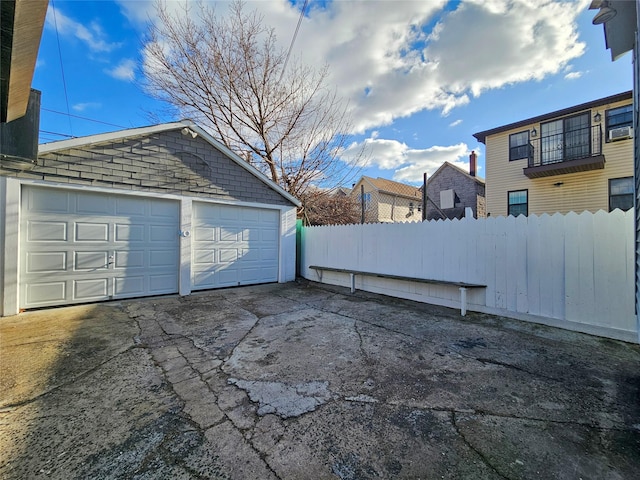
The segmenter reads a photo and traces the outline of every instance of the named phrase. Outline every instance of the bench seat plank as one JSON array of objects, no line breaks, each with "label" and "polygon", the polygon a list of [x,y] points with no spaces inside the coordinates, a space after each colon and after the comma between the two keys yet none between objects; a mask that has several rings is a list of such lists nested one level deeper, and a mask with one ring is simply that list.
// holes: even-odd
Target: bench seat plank
[{"label": "bench seat plank", "polygon": [[429,279],[417,277],[413,277],[398,275],[373,272],[360,271],[356,270],[317,266],[309,266],[310,269],[325,271],[330,271],[350,274],[371,276],[399,280],[410,281],[424,283],[438,284],[455,286],[469,288],[486,288],[486,285],[452,281],[433,279]]},{"label": "bench seat plank", "polygon": [[430,284],[454,286],[459,287],[460,292],[461,316],[466,315],[466,290],[472,288],[486,288],[486,285],[452,281],[405,276],[399,275],[360,271],[356,270],[312,265],[308,268],[316,270],[321,281],[321,271],[328,271],[349,274],[351,279],[351,293],[355,292],[355,275],[369,276],[406,281],[425,283]]}]

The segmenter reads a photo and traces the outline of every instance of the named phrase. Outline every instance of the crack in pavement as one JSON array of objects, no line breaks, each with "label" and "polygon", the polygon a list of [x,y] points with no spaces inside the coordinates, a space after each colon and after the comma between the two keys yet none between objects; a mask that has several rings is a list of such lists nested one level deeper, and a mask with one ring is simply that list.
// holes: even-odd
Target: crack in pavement
[{"label": "crack in pavement", "polygon": [[489,469],[505,480],[511,480],[510,478],[504,475],[491,463],[487,457],[470,442],[462,432],[459,427],[457,423],[456,416],[456,412],[450,412],[450,421],[456,433],[471,450],[476,453],[476,454]]},{"label": "crack in pavement", "polygon": [[132,345],[120,351],[97,365],[84,371],[73,377],[71,377],[67,380],[46,390],[35,396],[20,402],[13,403],[0,406],[1,411],[11,411],[31,404],[38,401],[44,397],[56,392],[61,389],[66,387],[75,382],[93,373],[108,363],[120,356],[136,349],[141,348],[137,345]]},{"label": "crack in pavement", "polygon": [[[193,373],[195,377],[201,382],[213,397],[222,417],[219,421],[206,426],[202,425],[192,418],[188,412],[184,413],[190,417],[193,424],[197,426],[199,432],[203,435],[205,431],[228,422],[231,427],[237,431],[266,467],[277,480],[281,478],[270,464],[265,453],[260,451],[251,439],[243,433],[250,430],[252,438],[255,434],[255,426],[244,429],[238,427],[228,413],[228,409],[220,408],[218,397],[204,377],[202,372],[194,366],[192,360],[180,349],[179,340],[183,339],[189,342],[195,350],[209,354],[195,343],[194,339],[182,333],[168,333],[160,322],[154,321],[163,332],[163,335],[178,352]],[[208,371],[215,370],[228,379],[229,375],[223,370],[225,363],[233,354],[236,349],[258,325],[260,318],[248,311],[243,310],[255,317],[255,321],[243,336],[236,343],[225,359],[219,359],[220,364]],[[167,372],[161,362],[156,361],[152,353],[150,352],[153,362],[162,372],[172,392],[183,404],[182,409],[183,413],[190,400],[176,391],[174,383],[167,376]],[[136,316],[136,321],[142,333],[142,328]],[[166,319],[174,324],[173,318]],[[142,345],[143,349],[149,346]],[[182,381],[188,381],[188,378]]]}]

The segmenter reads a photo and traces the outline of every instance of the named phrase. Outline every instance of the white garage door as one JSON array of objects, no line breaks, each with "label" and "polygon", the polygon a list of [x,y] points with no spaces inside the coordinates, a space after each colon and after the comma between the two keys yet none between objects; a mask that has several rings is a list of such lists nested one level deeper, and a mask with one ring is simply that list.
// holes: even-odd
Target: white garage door
[{"label": "white garage door", "polygon": [[117,298],[173,293],[178,291],[179,245],[179,203],[168,200],[91,192],[80,192],[42,187],[23,186],[21,210],[20,308],[28,308],[86,302]]},{"label": "white garage door", "polygon": [[278,275],[279,211],[272,210],[200,203],[193,202],[192,243],[192,289],[202,289],[262,283],[277,282]]}]

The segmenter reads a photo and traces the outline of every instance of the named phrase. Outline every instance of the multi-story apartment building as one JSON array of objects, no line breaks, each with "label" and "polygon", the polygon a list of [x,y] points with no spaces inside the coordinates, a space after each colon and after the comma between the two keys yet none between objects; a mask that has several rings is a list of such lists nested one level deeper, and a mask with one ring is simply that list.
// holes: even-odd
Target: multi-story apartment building
[{"label": "multi-story apartment building", "polygon": [[632,92],[629,91],[473,134],[475,138],[486,146],[485,158],[486,210],[488,215],[495,216],[561,213],[621,209],[626,210],[634,206],[633,107]]}]

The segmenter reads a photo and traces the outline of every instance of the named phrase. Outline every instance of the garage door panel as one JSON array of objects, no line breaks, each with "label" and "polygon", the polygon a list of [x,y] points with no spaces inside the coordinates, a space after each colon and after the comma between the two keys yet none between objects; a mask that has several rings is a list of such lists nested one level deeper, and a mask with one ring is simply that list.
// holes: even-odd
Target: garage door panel
[{"label": "garage door panel", "polygon": [[79,222],[75,224],[75,240],[78,241],[106,242],[109,238],[109,223],[89,223]]},{"label": "garage door panel", "polygon": [[153,221],[162,221],[163,218],[165,222],[171,224],[176,216],[179,215],[179,206],[176,202],[167,200],[157,200],[149,205],[149,216],[155,220]]},{"label": "garage door panel", "polygon": [[75,196],[76,207],[75,212],[82,215],[109,215],[113,214],[112,200],[107,197],[107,199],[104,194],[78,193]]},{"label": "garage door panel", "polygon": [[114,268],[118,269],[133,268],[143,268],[144,266],[145,250],[140,250],[134,251],[130,250],[128,251],[116,251],[114,257]]},{"label": "garage door panel", "polygon": [[220,227],[220,242],[224,242],[235,243],[241,240],[241,229],[237,227],[228,227],[224,228]]},{"label": "garage door panel", "polygon": [[145,277],[142,275],[137,276],[129,275],[125,277],[115,277],[115,285],[114,289],[117,296],[140,296],[144,295],[145,289]]},{"label": "garage door panel", "polygon": [[70,210],[69,199],[69,195],[66,191],[60,190],[50,191],[45,193],[41,190],[29,190],[25,196],[26,198],[27,207],[31,212],[40,213],[66,213]]},{"label": "garage door panel", "polygon": [[224,206],[220,206],[218,210],[219,219],[224,222],[229,220],[233,221],[241,220],[241,216],[243,208],[241,207]]},{"label": "garage door panel", "polygon": [[108,279],[104,278],[98,278],[96,279],[73,281],[74,295],[74,299],[78,301],[93,301],[108,298],[109,295],[108,290]]},{"label": "garage door panel", "polygon": [[115,242],[145,242],[145,224],[115,224]]},{"label": "garage door panel", "polygon": [[260,238],[262,242],[270,243],[277,242],[278,236],[278,231],[275,229],[262,229]]},{"label": "garage door panel", "polygon": [[278,211],[272,210],[262,210],[260,213],[260,222],[268,226],[278,225],[280,216]]},{"label": "garage door panel", "polygon": [[51,282],[44,282],[37,284],[26,285],[26,297],[29,304],[33,306],[42,306],[48,304],[57,303],[65,300],[66,296],[66,281],[53,281]]},{"label": "garage door panel", "polygon": [[151,250],[149,253],[149,268],[170,266],[176,264],[178,259],[175,251],[166,249],[164,250]]},{"label": "garage door panel", "polygon": [[108,251],[82,251],[80,252],[75,252],[74,265],[74,270],[77,271],[87,270],[108,269],[108,259],[109,255]]},{"label": "garage door panel", "polygon": [[194,289],[233,286],[247,284],[273,282],[278,279],[279,223],[280,213],[276,210],[268,210],[256,208],[209,204],[193,202],[194,246],[192,257],[192,284]]},{"label": "garage door panel", "polygon": [[233,286],[238,285],[239,276],[239,272],[235,269],[222,269],[217,272],[217,278],[219,286]]},{"label": "garage door panel", "polygon": [[26,257],[27,261],[26,269],[27,273],[58,272],[64,272],[67,268],[66,264],[67,258],[66,252],[29,252]]},{"label": "garage door panel", "polygon": [[244,268],[241,272],[241,280],[244,282],[258,282],[262,281],[262,274],[260,268]]},{"label": "garage door panel", "polygon": [[267,248],[263,248],[261,249],[260,250],[260,255],[262,260],[266,260],[270,258],[272,258],[278,254],[278,251],[275,249]]},{"label": "garage door panel", "polygon": [[150,282],[149,287],[149,291],[156,294],[171,293],[176,291],[178,287],[177,278],[173,275],[153,275],[149,277]]},{"label": "garage door panel", "polygon": [[33,221],[31,222],[27,222],[27,240],[31,242],[42,242],[63,241],[67,240],[67,222],[41,221]]},{"label": "garage door panel", "polygon": [[262,212],[257,209],[243,209],[241,216],[243,223],[255,224],[260,222],[262,217]]},{"label": "garage door panel", "polygon": [[251,249],[247,248],[242,250],[241,255],[243,262],[246,263],[256,262],[260,261],[261,257],[260,252],[258,249]]},{"label": "garage door panel", "polygon": [[132,197],[125,197],[116,199],[115,212],[116,216],[139,216],[143,217],[147,215],[147,207],[146,209],[147,201],[144,199],[139,199]]},{"label": "garage door panel", "polygon": [[150,242],[172,242],[177,236],[178,232],[175,226],[151,225],[150,232]]},{"label": "garage door panel", "polygon": [[195,249],[193,252],[193,263],[197,265],[211,265],[215,264],[216,260],[216,249]]},{"label": "garage door panel", "polygon": [[239,254],[237,249],[219,249],[219,258],[218,262],[222,264],[234,263],[239,259]]},{"label": "garage door panel", "polygon": [[212,227],[196,227],[194,230],[194,234],[193,236],[194,242],[215,241],[216,239],[216,228]]},{"label": "garage door panel", "polygon": [[[64,190],[39,186],[25,185],[22,192],[21,215],[20,308],[67,304],[115,298],[177,292],[179,267],[179,202],[153,198],[129,196],[107,193]],[[148,215],[153,210],[155,215]]]}]

